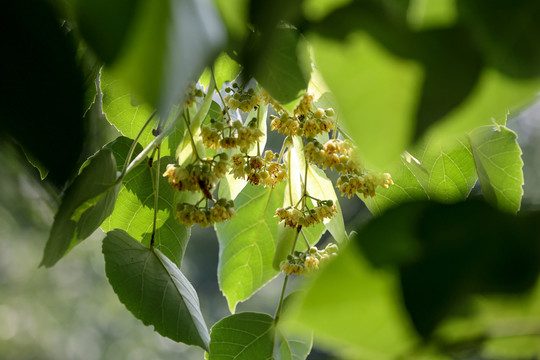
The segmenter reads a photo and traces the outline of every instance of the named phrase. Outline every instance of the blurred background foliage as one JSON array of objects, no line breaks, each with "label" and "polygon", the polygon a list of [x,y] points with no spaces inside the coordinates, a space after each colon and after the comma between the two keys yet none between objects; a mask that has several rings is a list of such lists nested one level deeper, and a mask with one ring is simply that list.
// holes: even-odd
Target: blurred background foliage
[{"label": "blurred background foliage", "polygon": [[[0,180],[3,185],[0,189],[0,342],[0,353],[4,359],[85,359],[202,359],[202,350],[176,343],[155,333],[151,327],[145,327],[127,311],[117,298],[105,277],[101,243],[104,233],[99,230],[52,269],[38,268],[44,243],[53,220],[55,198],[43,188],[37,169],[24,162],[23,155],[13,148],[4,145],[0,152]],[[216,274],[218,255],[218,245],[214,230],[195,227],[186,254],[182,270],[192,282],[199,294],[203,313],[209,326],[229,313],[226,301],[218,289]],[[508,122],[518,134],[518,140],[523,150],[525,185],[523,209],[537,211],[540,207],[540,172],[536,166],[540,161],[540,103],[536,103]],[[475,354],[464,357],[470,359],[534,359],[540,351],[538,335],[513,339],[502,338],[489,344],[483,354]],[[260,311],[272,313],[275,307],[275,294],[281,287],[279,276],[246,303],[239,304],[238,311]],[[372,216],[361,201],[353,198],[342,203],[347,229],[352,230]],[[95,135],[104,142],[116,134],[104,120],[95,119],[98,126]],[[328,355],[315,350],[309,359],[326,359]]]},{"label": "blurred background foliage", "polygon": [[[223,50],[244,66],[244,76],[253,76],[282,102],[292,101],[307,84],[305,49],[300,36],[289,28],[273,31],[284,22],[292,23],[309,39],[318,68],[336,96],[341,116],[369,163],[380,169],[396,158],[405,147],[425,134],[441,137],[490,122],[492,115],[499,123],[513,104],[520,110],[537,94],[540,57],[537,43],[539,7],[537,1],[434,1],[412,0],[275,1],[215,0],[215,9],[211,3],[195,1],[118,1],[112,6],[105,0],[52,1],[21,0],[8,2],[1,16],[4,46],[11,51],[0,64],[6,71],[0,102],[1,129],[0,167],[0,355],[7,359],[95,359],[202,358],[202,351],[169,341],[145,327],[124,308],[106,281],[100,241],[104,234],[98,231],[52,269],[37,269],[41,253],[60,200],[58,195],[83,161],[118,134],[102,117],[95,79],[102,62],[126,81],[137,94],[164,115],[182,94],[187,85]],[[466,322],[446,323],[441,336],[455,347],[446,350],[458,359],[536,359],[540,351],[537,298],[534,292],[523,315],[531,321],[494,333],[494,338],[466,338],[474,332]],[[209,326],[228,314],[226,301],[219,291],[216,280],[218,245],[213,231],[194,228],[182,269],[199,293],[202,311]],[[523,153],[525,185],[522,212],[540,210],[540,102],[523,111],[513,111],[507,125],[516,131]],[[237,310],[273,312],[278,285],[275,280]],[[349,232],[372,217],[359,199],[352,199],[341,203]],[[431,331],[433,324],[418,323],[424,314],[409,303],[405,293],[405,304],[423,336]],[[364,278],[357,276],[358,283],[344,283],[344,290],[380,291],[376,280],[362,288]],[[504,317],[506,307],[487,301],[479,316],[488,322],[491,310]],[[343,257],[341,275],[349,270],[348,265],[358,270],[361,259]],[[270,75],[284,69],[287,77],[284,88]],[[342,338],[354,342],[358,335],[343,326],[335,330],[348,332]],[[378,315],[363,309],[353,309],[354,315]],[[322,352],[314,351],[310,358],[329,358]],[[334,315],[331,307],[322,315],[331,321]],[[333,309],[346,318],[350,308]],[[312,314],[299,312],[306,324]],[[478,186],[473,191],[473,196],[480,194]],[[401,336],[398,328],[392,335]]]}]

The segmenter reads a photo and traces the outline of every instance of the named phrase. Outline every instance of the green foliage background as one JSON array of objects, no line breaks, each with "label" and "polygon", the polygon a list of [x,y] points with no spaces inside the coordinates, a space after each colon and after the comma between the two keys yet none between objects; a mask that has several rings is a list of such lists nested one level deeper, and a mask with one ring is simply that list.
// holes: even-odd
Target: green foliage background
[{"label": "green foliage background", "polygon": [[[524,358],[538,356],[538,275],[539,271],[537,159],[538,113],[530,109],[516,121],[514,117],[537,96],[540,85],[540,49],[536,40],[540,8],[535,1],[391,1],[205,1],[193,0],[143,1],[55,1],[23,0],[9,3],[0,22],[18,35],[6,40],[6,78],[2,85],[0,133],[3,169],[0,267],[3,290],[0,300],[0,352],[12,358],[137,358],[202,355],[201,349],[174,347],[137,323],[116,323],[110,289],[104,289],[103,264],[96,257],[101,232],[80,244],[99,227],[108,233],[103,243],[107,277],[120,301],[138,318],[169,338],[209,350],[209,359],[225,357],[305,358],[312,341],[296,335],[295,330],[315,331],[315,344],[344,358],[394,358],[401,355],[417,358]],[[278,273],[277,268],[292,237],[278,226],[272,210],[300,195],[293,190],[304,180],[311,195],[335,201],[334,189],[323,171],[304,162],[302,138],[290,139],[295,149],[287,154],[292,165],[289,194],[283,198],[284,184],[272,190],[247,186],[238,195],[237,218],[216,227],[217,241],[209,242],[210,233],[195,231],[187,248],[191,230],[173,220],[174,204],[182,199],[160,175],[168,162],[189,160],[191,144],[183,130],[196,134],[207,113],[220,114],[219,106],[212,100],[213,87],[239,74],[236,62],[242,66],[239,80],[253,78],[289,111],[308,86],[323,94],[320,106],[333,106],[369,168],[391,172],[396,186],[378,189],[376,198],[342,202],[337,215],[324,225],[341,247],[351,229],[359,232],[336,260],[304,284],[306,290],[288,299],[278,327],[269,315],[244,310],[272,313],[280,290],[270,283],[248,304],[242,304]],[[173,127],[183,110],[177,106],[189,84],[201,76],[210,91],[198,108],[189,108],[192,124]],[[40,265],[52,267],[70,251],[82,258],[59,264],[48,276],[34,267],[40,262],[33,239],[45,237],[56,213]],[[158,172],[145,165],[155,142],[168,134]],[[149,126],[133,146],[138,163],[123,167],[133,139],[148,118]],[[506,128],[508,112],[525,151],[523,162],[515,133]],[[307,232],[308,242],[317,242],[323,227]],[[231,181],[218,191],[224,194],[239,191]],[[217,67],[215,81],[204,68],[213,63]],[[522,200],[522,164],[526,186]],[[230,317],[216,285],[227,300]],[[159,198],[151,189],[160,184]],[[416,347],[423,340],[428,340],[427,347]],[[152,232],[154,214],[160,214]],[[201,294],[201,312],[195,290]],[[358,217],[341,219],[348,212]]]}]

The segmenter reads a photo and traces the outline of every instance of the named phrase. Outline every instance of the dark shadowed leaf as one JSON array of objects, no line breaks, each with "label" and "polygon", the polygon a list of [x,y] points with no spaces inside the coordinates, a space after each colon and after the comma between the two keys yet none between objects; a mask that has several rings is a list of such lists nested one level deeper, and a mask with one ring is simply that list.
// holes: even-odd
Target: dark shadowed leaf
[{"label": "dark shadowed leaf", "polygon": [[48,168],[48,178],[60,189],[75,172],[84,141],[83,112],[84,79],[76,57],[76,47],[67,29],[63,29],[59,20],[48,2],[23,0],[4,4],[0,17],[3,32],[2,45],[4,55],[0,64],[5,71],[0,89],[0,138],[4,140],[8,139],[21,145],[24,150],[38,167],[43,175]]},{"label": "dark shadowed leaf", "polygon": [[117,56],[122,50],[128,37],[141,1],[137,0],[123,0],[111,2],[106,0],[81,0],[74,2],[75,6],[77,21],[81,32],[98,57],[103,61],[109,63],[115,60]]},{"label": "dark shadowed leaf", "polygon": [[81,172],[66,191],[59,209],[57,213],[45,248],[41,265],[48,267],[52,266],[72,248],[87,237],[100,226],[103,221],[113,210],[119,188],[115,183],[117,175],[116,161],[111,151],[104,148],[91,158],[85,165]]},{"label": "dark shadowed leaf", "polygon": [[540,31],[540,25],[537,20],[540,16],[540,4],[535,0],[519,0],[515,1],[495,0],[487,0],[473,1],[461,0],[457,2],[460,17],[472,30],[474,39],[483,52],[489,64],[493,66],[503,73],[517,77],[540,76],[540,47],[537,40],[537,35]]},{"label": "dark shadowed leaf", "polygon": [[210,339],[206,325],[201,313],[197,293],[188,280],[170,260],[158,250],[147,248],[124,231],[118,229],[108,233],[103,242],[103,251],[105,258],[105,268],[108,279],[120,300],[133,315],[139,319],[146,325],[153,325],[157,332],[176,341],[208,349],[208,344]]},{"label": "dark shadowed leaf", "polygon": [[[298,98],[301,93],[307,88],[311,71],[311,67],[307,45],[301,41],[300,34],[295,30],[291,28],[276,28],[268,43],[260,43],[266,40],[262,37],[256,37],[253,47],[255,53],[260,52],[255,58],[259,59],[253,70],[255,77],[260,84],[273,98],[282,103],[286,104]],[[248,58],[252,61],[252,56]]]},{"label": "dark shadowed leaf", "polygon": [[431,202],[412,203],[390,210],[361,229],[357,238],[369,260],[376,266],[399,268],[404,303],[418,332],[427,338],[446,317],[459,314],[465,301],[472,294],[485,294],[500,293],[511,294],[524,292],[535,286],[540,269],[538,229],[538,216],[517,217],[501,213],[479,200],[449,205],[444,205]]}]

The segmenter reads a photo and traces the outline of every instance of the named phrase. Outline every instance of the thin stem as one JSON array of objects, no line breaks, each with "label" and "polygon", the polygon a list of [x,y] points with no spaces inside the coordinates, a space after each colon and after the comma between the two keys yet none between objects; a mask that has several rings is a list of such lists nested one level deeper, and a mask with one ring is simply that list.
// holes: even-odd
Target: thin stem
[{"label": "thin stem", "polygon": [[[279,320],[283,304],[284,296],[289,275],[286,275],[284,281],[281,293],[279,304],[274,317],[274,324],[277,324]],[[301,224],[296,228],[297,230],[291,251],[291,254],[293,254],[296,247],[297,241],[302,228]]]},{"label": "thin stem", "polygon": [[307,183],[308,167],[309,165],[306,157],[304,155],[305,164],[304,162],[305,168],[304,178],[303,189],[303,194],[302,198],[303,198],[302,208],[304,208],[306,204],[307,189]]},{"label": "thin stem", "polygon": [[312,196],[306,193],[305,196],[317,201],[317,202],[321,202],[322,200]]},{"label": "thin stem", "polygon": [[188,133],[190,137],[193,153],[196,155],[197,160],[202,160],[199,155],[194,140],[190,127],[189,114],[189,112],[187,116],[185,112],[183,117],[186,123],[186,126]]},{"label": "thin stem", "polygon": [[[260,115],[261,117],[260,110],[260,105],[257,109],[257,129],[259,129],[260,123]],[[257,156],[259,156],[261,155],[260,148],[260,143],[261,142],[257,141]]]},{"label": "thin stem", "polygon": [[[292,186],[291,161],[291,152],[289,152],[288,167],[288,172],[289,190],[289,195],[291,206],[293,206]],[[295,206],[296,208],[296,205]]]},{"label": "thin stem", "polygon": [[157,111],[154,111],[143,125],[141,129],[134,140],[130,148],[122,171],[118,179],[117,178],[117,182],[121,181],[125,175],[127,171],[129,162],[130,162],[139,139],[147,126],[153,118],[156,115]]},{"label": "thin stem", "polygon": [[155,183],[154,204],[154,209],[153,226],[150,244],[150,248],[154,248],[154,244],[156,229],[158,209],[159,191],[160,169],[160,145],[157,145],[157,162]]},{"label": "thin stem", "polygon": [[144,148],[142,152],[130,163],[125,172],[124,175],[128,173],[141,162],[143,161],[147,154],[163,141],[163,139],[169,135],[176,128],[177,122],[180,117],[178,117],[175,121],[170,123],[146,148]]},{"label": "thin stem", "polygon": [[225,110],[226,108],[226,113],[229,119],[229,123],[232,123],[231,117],[229,113],[229,110],[221,94],[220,89],[217,88],[217,82],[215,78],[214,68],[212,67],[211,69],[212,79],[214,83],[216,92],[217,92],[221,100],[224,107]]},{"label": "thin stem", "polygon": [[286,148],[287,148],[286,144],[288,137],[284,139],[284,141],[278,157],[277,163],[279,164],[281,162],[282,158],[283,155]]},{"label": "thin stem", "polygon": [[305,233],[303,229],[302,228],[301,232],[303,236],[303,237],[305,240],[308,250],[311,248],[311,244],[309,242]]},{"label": "thin stem", "polygon": [[284,296],[289,275],[285,275],[285,279],[284,280],[280,297],[279,304],[274,317],[274,323],[276,326],[279,320],[282,307],[283,303]]},{"label": "thin stem", "polygon": [[338,126],[336,126],[336,131],[340,131],[339,132],[346,140],[353,141],[353,139]]}]

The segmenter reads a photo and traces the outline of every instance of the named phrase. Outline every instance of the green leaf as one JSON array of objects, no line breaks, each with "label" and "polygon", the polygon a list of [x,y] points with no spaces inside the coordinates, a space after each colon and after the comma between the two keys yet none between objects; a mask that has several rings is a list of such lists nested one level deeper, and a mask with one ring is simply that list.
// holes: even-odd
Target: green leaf
[{"label": "green leaf", "polygon": [[274,344],[274,326],[272,317],[262,313],[245,312],[236,314],[223,318],[212,327],[211,332],[211,339],[209,347],[209,360],[238,359],[236,360],[272,359]]},{"label": "green leaf", "polygon": [[293,336],[279,326],[276,330],[277,331],[274,352],[274,360],[305,360],[308,356],[310,354],[313,343],[313,337],[311,336],[307,337]]},{"label": "green leaf", "polygon": [[[429,198],[424,188],[409,168],[409,166],[415,166],[413,160],[413,165],[407,163],[405,159],[400,159],[397,163],[389,168],[388,171],[391,174],[394,184],[385,189],[381,187],[376,188],[376,197],[369,197],[365,198],[357,194],[360,199],[364,202],[373,215],[379,216],[384,212],[389,209],[404,203],[420,200],[426,200]],[[421,168],[417,171],[426,171]]]},{"label": "green leaf", "polygon": [[103,221],[113,210],[118,189],[115,183],[117,175],[115,158],[109,149],[102,149],[90,159],[89,163],[76,178],[66,191],[54,220],[50,235],[46,245],[40,266],[51,267],[71,249],[95,231]]},{"label": "green leaf", "polygon": [[235,201],[235,207],[238,214],[227,223],[216,223],[216,231],[220,245],[220,252],[218,270],[218,279],[221,290],[227,299],[231,313],[235,310],[236,304],[249,298],[260,288],[278,273],[272,267],[273,256],[277,245],[278,220],[274,215],[276,209],[283,204],[283,183],[272,189],[248,184],[237,197]]},{"label": "green leaf", "polygon": [[79,29],[86,41],[93,49],[100,59],[105,62],[113,62],[124,46],[141,1],[122,0],[111,3],[106,0],[79,0],[74,3]]},{"label": "green leaf", "polygon": [[313,47],[315,61],[319,70],[338,101],[340,110],[340,123],[354,139],[359,152],[370,168],[383,169],[394,161],[407,146],[412,137],[413,113],[416,109],[416,103],[422,81],[422,71],[417,63],[397,57],[390,53],[365,33],[355,33],[350,35],[345,43],[316,36],[310,36],[309,40]]},{"label": "green leaf", "polygon": [[213,0],[219,11],[227,29],[229,35],[232,39],[237,41],[243,38],[247,35],[249,29],[246,25],[248,21],[249,4],[249,0]]},{"label": "green leaf", "polygon": [[108,233],[103,242],[103,250],[106,274],[116,294],[129,311],[146,325],[153,325],[158,333],[177,341],[199,346],[207,351],[210,338],[207,327],[200,310],[199,300],[195,290],[176,265],[158,250],[147,248],[122,230],[115,230]]},{"label": "green leaf", "polygon": [[337,258],[322,268],[316,276],[307,284],[307,289],[289,304],[282,317],[284,327],[299,331],[314,331],[314,337],[320,340],[319,344],[343,355],[343,358],[394,359],[400,354],[408,350],[415,345],[418,339],[410,325],[406,314],[399,301],[398,291],[399,285],[397,277],[386,271],[370,266],[357,249],[354,242],[342,249]]},{"label": "green leaf", "polygon": [[294,360],[305,360],[311,350],[312,338],[299,338],[291,335],[280,327],[276,328],[272,317],[266,314],[251,312],[243,312],[223,318],[212,327],[211,335],[209,360],[216,360],[233,358],[239,360],[244,359],[248,360],[257,359]]},{"label": "green leaf", "polygon": [[309,55],[306,44],[300,41],[300,37],[299,32],[291,28],[279,28],[274,31],[269,44],[258,44],[259,47],[265,46],[265,51],[255,69],[255,77],[261,86],[275,99],[279,102],[286,104],[297,99],[301,94],[307,88],[311,71],[311,65],[309,61]]},{"label": "green leaf", "polygon": [[521,159],[521,150],[517,142],[517,135],[511,130],[503,126],[485,126],[473,130],[469,135],[469,141],[473,154],[481,188],[486,200],[494,206],[501,210],[516,213],[520,208],[523,192],[522,185],[524,184],[522,168],[524,163]]},{"label": "green leaf", "polygon": [[[148,246],[150,244],[154,212],[154,184],[156,173],[154,160],[154,167],[150,168],[147,161],[144,161],[124,177],[117,201],[117,205],[112,213],[101,226],[102,230],[106,232],[117,228],[126,231],[130,236]],[[156,225],[155,246],[158,249],[179,267],[191,233],[190,229],[178,223],[175,219],[176,203],[185,200],[181,197],[189,197],[191,193],[180,193],[172,188],[168,183],[167,179],[160,175],[157,221]],[[124,164],[126,156],[133,141],[125,137],[121,137],[107,145],[113,152],[119,164]],[[175,163],[174,159],[170,157],[161,158],[160,174],[164,172],[168,163]],[[141,151],[141,146],[137,145],[135,154]]]},{"label": "green leaf", "polygon": [[[135,97],[123,80],[117,76],[107,68],[102,68],[100,76],[100,86],[102,94],[103,111],[108,121],[125,136],[132,139],[136,138],[146,121],[152,116],[154,110],[148,103],[143,103]],[[178,122],[177,129],[161,143],[161,152],[163,156],[175,156],[177,148],[184,136],[185,127],[183,122]],[[157,124],[157,116],[145,129],[142,133],[138,141],[144,148],[156,137],[151,133]],[[175,113],[173,113],[169,120],[173,120]]]},{"label": "green leaf", "polygon": [[217,56],[225,41],[225,34],[222,22],[213,5],[207,1],[196,0],[170,1],[143,1],[138,10],[123,52],[113,65],[114,71],[129,84],[135,93],[158,109],[161,116],[168,116],[172,106],[182,100],[189,84],[197,80],[203,71]]},{"label": "green leaf", "polygon": [[419,146],[418,150],[412,151],[412,154],[418,159],[425,169],[409,164],[407,165],[411,171],[416,177],[424,189],[430,199],[442,202],[456,202],[467,198],[477,179],[472,152],[465,136],[461,136],[456,138],[450,138],[445,141],[429,141]]},{"label": "green leaf", "polygon": [[[221,90],[224,83],[228,81],[233,81],[239,73],[241,69],[240,65],[235,61],[229,57],[228,53],[221,53],[217,58],[213,64],[214,74],[216,82],[216,89]],[[206,68],[200,80],[203,85],[206,86],[210,83],[212,75],[211,70],[208,68]]]}]

